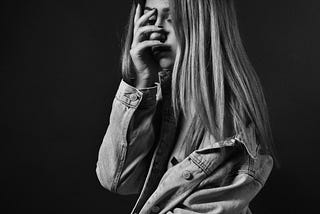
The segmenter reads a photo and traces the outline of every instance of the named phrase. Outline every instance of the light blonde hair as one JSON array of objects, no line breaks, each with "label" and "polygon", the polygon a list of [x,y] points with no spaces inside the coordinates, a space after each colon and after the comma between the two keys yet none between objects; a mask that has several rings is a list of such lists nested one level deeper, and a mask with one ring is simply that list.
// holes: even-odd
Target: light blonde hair
[{"label": "light blonde hair", "polygon": [[[256,141],[263,152],[272,153],[272,136],[269,121],[267,108],[262,88],[258,78],[247,56],[240,37],[234,4],[232,0],[170,0],[170,9],[178,42],[178,47],[175,64],[172,73],[172,101],[176,118],[181,113],[188,115],[193,111],[195,112],[187,140],[188,144],[186,154],[191,153],[198,145],[204,133],[208,132],[218,140],[222,140],[233,135],[242,134],[244,141]],[[123,51],[122,64],[123,77],[132,82],[134,78],[132,71],[132,64],[129,52],[132,39],[133,17],[137,1],[133,5],[131,12],[127,35]],[[226,130],[226,124],[231,123],[232,130]],[[245,130],[250,126],[254,130],[253,134]],[[146,1],[139,1],[143,6]]]}]

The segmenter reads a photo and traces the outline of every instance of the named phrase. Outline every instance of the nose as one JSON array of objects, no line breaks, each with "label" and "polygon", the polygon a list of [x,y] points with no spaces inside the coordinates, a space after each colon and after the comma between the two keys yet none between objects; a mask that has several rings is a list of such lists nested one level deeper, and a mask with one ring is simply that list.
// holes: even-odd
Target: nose
[{"label": "nose", "polygon": [[167,35],[168,33],[164,28],[161,18],[157,18],[156,23],[155,21],[155,26],[161,28],[162,28],[162,30],[157,32],[154,32],[150,34],[150,40],[159,40],[161,42],[165,42],[167,39]]}]

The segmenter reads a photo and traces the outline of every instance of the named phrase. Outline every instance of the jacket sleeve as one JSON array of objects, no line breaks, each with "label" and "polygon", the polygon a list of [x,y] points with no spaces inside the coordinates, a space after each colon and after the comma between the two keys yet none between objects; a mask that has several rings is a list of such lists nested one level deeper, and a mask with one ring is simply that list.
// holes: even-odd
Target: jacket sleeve
[{"label": "jacket sleeve", "polygon": [[121,194],[137,194],[143,184],[144,178],[146,176],[149,164],[147,157],[154,143],[155,131],[152,122],[154,114],[156,109],[157,99],[156,99],[159,86],[158,82],[154,87],[142,89],[137,89],[131,86],[122,80],[115,97],[113,101],[109,124],[99,151],[98,159],[96,169],[97,176],[102,186],[111,191]]},{"label": "jacket sleeve", "polygon": [[273,159],[268,155],[260,155],[255,159],[246,154],[246,151],[239,152],[240,147],[234,147],[232,148],[223,148],[227,152],[221,156],[217,154],[220,158],[220,166],[217,166],[209,176],[201,182],[197,188],[183,200],[172,209],[165,214],[191,214],[202,213],[219,214],[231,214],[235,213],[240,214],[250,214],[249,204],[251,201],[258,193],[264,185],[271,171],[273,164]]},{"label": "jacket sleeve", "polygon": [[244,174],[241,174],[236,177],[232,184],[227,186],[221,187],[213,187],[205,189],[199,189],[193,193],[188,197],[180,204],[171,211],[167,212],[167,214],[195,214],[199,213],[216,214],[247,214],[251,212],[248,207],[250,202],[254,197],[258,193],[263,186],[253,178]]}]

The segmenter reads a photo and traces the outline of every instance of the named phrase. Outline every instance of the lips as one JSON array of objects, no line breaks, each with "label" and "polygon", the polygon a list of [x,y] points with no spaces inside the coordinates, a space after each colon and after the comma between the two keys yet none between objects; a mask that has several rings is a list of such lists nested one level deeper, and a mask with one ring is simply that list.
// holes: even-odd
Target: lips
[{"label": "lips", "polygon": [[159,47],[153,47],[151,50],[153,55],[156,56],[160,56],[170,51],[172,49],[168,46],[161,46]]}]

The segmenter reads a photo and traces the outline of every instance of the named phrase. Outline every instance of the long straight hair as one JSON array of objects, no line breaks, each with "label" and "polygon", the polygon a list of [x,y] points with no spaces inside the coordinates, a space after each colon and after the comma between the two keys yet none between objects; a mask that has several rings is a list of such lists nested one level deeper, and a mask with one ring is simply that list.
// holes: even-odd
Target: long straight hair
[{"label": "long straight hair", "polygon": [[[233,0],[169,0],[173,24],[178,42],[178,49],[172,75],[172,101],[175,118],[181,113],[186,116],[193,112],[192,122],[186,139],[187,145],[186,155],[190,154],[197,147],[204,133],[209,133],[218,141],[234,135],[241,134],[244,141],[255,141],[265,153],[273,154],[272,149],[272,137],[265,99],[260,82],[248,58],[242,43],[238,27],[236,13]],[[122,57],[122,68],[123,78],[132,83],[135,77],[132,71],[132,61],[129,53],[133,35],[133,18],[137,3],[144,5],[145,1],[133,1]],[[226,124],[231,124],[232,130],[227,130]],[[254,132],[247,132],[249,126]]]}]

